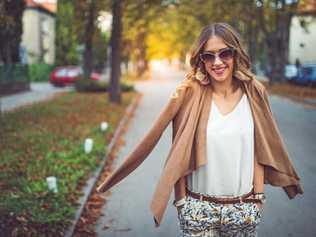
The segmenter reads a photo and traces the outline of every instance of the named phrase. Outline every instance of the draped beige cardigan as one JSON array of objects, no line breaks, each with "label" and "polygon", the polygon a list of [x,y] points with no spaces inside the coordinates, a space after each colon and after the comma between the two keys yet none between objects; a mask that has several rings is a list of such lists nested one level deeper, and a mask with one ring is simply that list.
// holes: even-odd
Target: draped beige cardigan
[{"label": "draped beige cardigan", "polygon": [[[186,176],[199,167],[205,165],[207,161],[206,156],[206,127],[210,112],[212,97],[212,87],[208,84],[202,83],[197,80],[193,80],[192,86],[179,91],[178,97],[172,96],[162,110],[151,128],[143,138],[124,160],[124,162],[97,187],[97,192],[104,192],[108,190],[128,175],[134,170],[146,159],[157,143],[170,122],[172,121],[172,145],[164,164],[163,170],[155,190],[150,206],[156,227],[160,226],[167,205],[173,188],[175,192],[175,199],[178,200],[186,195],[185,187],[186,183]],[[289,158],[284,144],[281,137],[271,110],[266,89],[257,79],[239,79],[249,100],[254,122],[255,145],[254,152],[258,163],[264,166],[264,183],[276,186],[282,187],[290,199],[294,198],[298,193],[303,194],[303,188],[299,181],[300,180]]]}]

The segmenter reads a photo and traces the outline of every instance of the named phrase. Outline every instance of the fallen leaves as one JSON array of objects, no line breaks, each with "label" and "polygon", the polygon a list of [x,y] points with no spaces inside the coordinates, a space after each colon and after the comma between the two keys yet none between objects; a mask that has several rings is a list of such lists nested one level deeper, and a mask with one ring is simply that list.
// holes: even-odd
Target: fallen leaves
[{"label": "fallen leaves", "polygon": [[[3,114],[1,127],[0,160],[0,186],[1,190],[0,197],[0,228],[5,236],[21,236],[21,232],[25,236],[53,236],[63,236],[65,230],[73,217],[72,210],[81,194],[81,190],[90,174],[100,161],[98,157],[82,156],[80,149],[75,150],[84,138],[91,134],[95,127],[99,127],[100,121],[106,121],[115,129],[131,100],[135,96],[134,92],[123,93],[123,103],[119,105],[106,101],[106,94],[65,93],[55,96],[53,100],[43,102]],[[59,196],[47,191],[44,180],[46,176],[55,175],[56,171],[60,172],[59,178],[60,192]],[[98,216],[97,209],[104,204],[104,196],[98,196],[85,209],[91,215]],[[113,137],[113,131],[102,136],[103,149],[105,143]],[[82,228],[83,232],[88,235],[94,232],[88,228]],[[86,224],[90,221],[82,218],[82,222]]]},{"label": "fallen leaves", "polygon": [[[74,233],[74,237],[81,237],[84,232],[84,236],[92,237],[96,236],[95,229],[95,225],[99,217],[103,215],[102,210],[104,205],[106,205],[106,197],[111,194],[110,190],[104,193],[97,193],[95,188],[90,195],[88,200],[85,206],[80,219],[75,229]],[[120,133],[117,141],[110,152],[107,157],[106,163],[98,181],[96,187],[101,184],[103,180],[104,180],[110,175],[113,170],[113,164],[116,158],[120,148],[125,144],[123,137],[130,123],[133,113],[128,114],[128,119],[123,128],[121,133]],[[103,227],[104,230],[109,229],[111,226],[106,223]],[[142,96],[137,96],[137,105],[134,107],[136,108]],[[120,229],[115,231],[128,231],[131,229],[127,228],[125,229]],[[111,219],[110,222],[111,223],[115,220]]]}]

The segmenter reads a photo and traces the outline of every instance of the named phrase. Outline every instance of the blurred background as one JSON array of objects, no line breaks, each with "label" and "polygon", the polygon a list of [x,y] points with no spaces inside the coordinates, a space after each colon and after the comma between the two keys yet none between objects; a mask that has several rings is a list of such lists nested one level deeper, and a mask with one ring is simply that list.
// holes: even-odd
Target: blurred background
[{"label": "blurred background", "polygon": [[[244,43],[252,61],[252,71],[261,76],[266,76],[268,81],[292,81],[298,84],[315,84],[316,76],[315,68],[316,58],[313,47],[316,37],[316,24],[315,20],[316,8],[315,0],[247,0],[243,1],[225,0],[199,0],[193,1],[179,0],[123,1],[117,7],[121,13],[116,16],[118,33],[113,38],[113,45],[109,44],[112,25],[112,2],[97,0],[76,1],[68,0],[24,0],[14,1],[2,1],[0,6],[1,20],[0,41],[1,39],[0,62],[1,94],[29,88],[29,83],[36,81],[48,81],[51,77],[51,72],[59,66],[78,66],[77,70],[73,67],[72,76],[79,74],[88,77],[92,72],[103,74],[109,72],[110,67],[111,49],[117,47],[116,42],[120,43],[119,58],[115,57],[115,64],[120,63],[123,72],[128,72],[136,78],[142,77],[149,73],[152,66],[166,61],[180,68],[186,68],[190,48],[196,38],[203,27],[211,22],[220,21],[228,22],[238,30],[244,39]],[[59,71],[59,77],[67,71]]]},{"label": "blurred background", "polygon": [[[111,150],[109,146],[120,123],[130,105],[142,99],[126,139],[126,145],[119,157],[120,163],[148,130],[178,83],[183,80],[189,68],[190,49],[203,27],[213,22],[228,22],[241,34],[252,63],[252,70],[271,93],[271,104],[289,151],[291,158],[305,182],[303,186],[312,192],[316,187],[311,180],[315,180],[316,94],[316,0],[116,0],[0,0],[0,212],[0,233],[6,236],[64,236],[78,222],[76,236],[94,236],[96,231],[102,236],[109,219],[96,223],[102,212],[118,218],[122,223],[117,224],[117,231],[122,231],[122,236],[160,236],[175,236],[175,216],[168,214],[165,226],[155,234],[151,216],[139,210],[150,200],[154,183],[159,174],[155,167],[162,167],[164,163],[146,163],[147,167],[120,186],[120,192],[113,195],[109,209],[102,209],[106,199],[93,195],[93,187],[86,182],[99,167],[103,168],[102,179],[106,177],[115,157],[105,155]],[[260,236],[312,236],[315,232],[315,194],[293,201],[291,207],[287,206],[283,195],[268,190],[271,200],[281,200],[268,203],[264,226],[261,231]],[[136,192],[131,196],[130,188],[136,185],[149,188],[140,198]],[[155,156],[167,155],[169,142],[165,141]],[[51,188],[51,182],[57,179],[57,187]],[[138,213],[137,226],[133,213]],[[86,207],[79,210],[77,202]],[[88,143],[92,151],[86,151]],[[90,199],[78,199],[90,195]],[[127,199],[135,201],[131,206]],[[97,177],[91,183],[99,182]],[[123,210],[129,210],[130,216]]]}]

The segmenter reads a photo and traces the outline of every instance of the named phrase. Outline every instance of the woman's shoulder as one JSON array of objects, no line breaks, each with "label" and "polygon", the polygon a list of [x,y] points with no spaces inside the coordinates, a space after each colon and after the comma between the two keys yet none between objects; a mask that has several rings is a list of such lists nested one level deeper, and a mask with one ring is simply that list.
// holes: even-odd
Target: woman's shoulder
[{"label": "woman's shoulder", "polygon": [[191,80],[185,80],[187,79],[183,80],[179,83],[176,86],[175,90],[172,95],[172,98],[178,98],[181,94],[181,96],[186,97],[190,95],[197,87],[198,86],[195,81]]},{"label": "woman's shoulder", "polygon": [[262,94],[266,93],[267,90],[265,84],[261,81],[255,76],[254,76],[251,81],[250,84],[251,86]]}]

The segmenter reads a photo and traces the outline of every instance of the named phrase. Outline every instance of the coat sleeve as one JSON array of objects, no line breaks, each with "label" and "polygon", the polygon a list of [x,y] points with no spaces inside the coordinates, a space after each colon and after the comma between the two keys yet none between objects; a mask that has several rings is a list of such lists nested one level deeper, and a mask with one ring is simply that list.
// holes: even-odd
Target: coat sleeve
[{"label": "coat sleeve", "polygon": [[[147,157],[153,149],[159,140],[163,132],[174,117],[177,113],[181,105],[185,95],[186,88],[182,88],[179,90],[174,92],[167,103],[163,108],[158,117],[154,122],[151,128],[145,135],[142,139],[136,146],[133,151],[131,151],[122,164],[111,174],[106,178],[104,182],[100,184],[97,188],[97,192],[105,192],[120,181],[127,176],[139,166]],[[175,97],[176,93],[179,96]]]},{"label": "coat sleeve", "polygon": [[[294,198],[297,194],[303,194],[304,190],[302,184],[300,183],[300,179],[291,161],[288,156],[284,142],[280,134],[281,134],[279,130],[276,122],[274,118],[272,110],[270,104],[267,90],[264,87],[262,92],[265,102],[270,114],[272,121],[271,125],[270,132],[274,132],[277,139],[273,141],[273,144],[278,147],[277,148],[278,150],[282,150],[283,152],[283,156],[281,155],[277,158],[281,162],[277,162],[279,170],[279,171],[278,175],[280,180],[282,180],[283,181],[279,183],[286,183],[288,184],[282,187],[286,193],[289,198],[290,199]],[[284,158],[281,160],[282,156]]]}]

